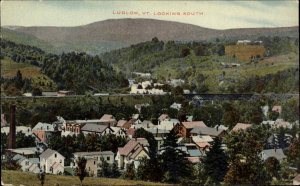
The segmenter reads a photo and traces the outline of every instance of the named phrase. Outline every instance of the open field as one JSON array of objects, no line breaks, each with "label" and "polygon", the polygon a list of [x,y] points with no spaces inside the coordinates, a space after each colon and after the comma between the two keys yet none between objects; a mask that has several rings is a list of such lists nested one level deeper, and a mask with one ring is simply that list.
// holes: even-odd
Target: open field
[{"label": "open field", "polygon": [[[243,82],[247,78],[254,76],[264,76],[268,74],[274,74],[281,71],[291,68],[299,68],[299,58],[298,54],[294,53],[290,53],[285,55],[275,56],[268,58],[263,59],[256,64],[252,63],[251,64],[239,61],[238,59],[227,56],[208,56],[200,57],[193,55],[191,55],[184,59],[171,59],[162,64],[154,70],[154,76],[160,79],[165,79],[180,78],[184,77],[188,79],[189,82],[199,82],[197,75],[202,73],[205,77],[205,83],[209,89],[209,93],[220,93],[219,87],[221,82],[223,81],[223,85],[227,85],[236,82]],[[236,67],[226,68],[220,63],[228,64],[233,63],[237,63],[242,65]]]},{"label": "open field", "polygon": [[55,90],[56,88],[56,84],[49,77],[45,75],[41,72],[39,67],[26,63],[19,63],[15,62],[8,58],[4,58],[1,62],[1,76],[7,78],[11,78],[15,76],[17,72],[19,69],[21,73],[23,78],[27,78],[32,80],[33,86],[38,87],[39,87],[44,91],[48,91]]},{"label": "open field", "polygon": [[[11,184],[18,185],[22,184],[28,186],[40,186],[40,183],[37,177],[37,174],[15,171],[2,170],[1,173],[1,180],[6,184]],[[165,185],[161,183],[148,182],[144,181],[126,180],[120,179],[100,178],[96,178],[86,177],[83,182],[84,186],[108,185]],[[44,186],[53,186],[57,184],[59,184],[59,186],[78,186],[80,185],[80,181],[78,177],[72,176],[45,175],[47,176],[45,178],[45,182]]]},{"label": "open field", "polygon": [[258,55],[262,57],[264,54],[266,50],[263,45],[227,45],[229,46],[225,46],[225,54],[230,56],[234,56],[240,60],[247,62],[249,62],[251,57],[252,56],[256,56]]}]

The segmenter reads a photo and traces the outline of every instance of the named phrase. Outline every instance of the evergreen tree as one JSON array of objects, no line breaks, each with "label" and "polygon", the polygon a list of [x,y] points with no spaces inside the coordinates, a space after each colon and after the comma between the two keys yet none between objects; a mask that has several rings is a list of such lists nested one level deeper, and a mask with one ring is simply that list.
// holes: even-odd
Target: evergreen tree
[{"label": "evergreen tree", "polygon": [[215,138],[213,146],[212,146],[204,159],[203,163],[204,165],[204,170],[205,174],[209,176],[212,180],[214,183],[218,183],[222,181],[226,173],[228,168],[227,157],[224,152],[221,148],[221,139],[219,138]]},{"label": "evergreen tree", "polygon": [[150,156],[154,156],[156,155],[156,151],[157,143],[152,133],[151,133],[147,131],[143,128],[140,128],[136,130],[133,136],[133,138],[143,138],[147,139],[147,140],[149,144],[149,154]]},{"label": "evergreen tree", "polygon": [[168,135],[166,139],[164,144],[165,148],[164,151],[160,157],[159,156],[160,160],[164,177],[163,181],[173,183],[177,183],[181,181],[190,177],[193,170],[191,163],[185,158],[186,154],[182,151],[178,149],[176,149],[177,145],[176,140],[177,142],[177,137],[175,133],[171,131]]},{"label": "evergreen tree", "polygon": [[80,180],[81,184],[81,186],[82,186],[82,182],[87,175],[86,169],[86,165],[87,161],[84,157],[80,157],[76,160],[77,166],[75,169],[75,173],[77,177],[78,176]]},{"label": "evergreen tree", "polygon": [[110,177],[111,175],[111,170],[109,165],[107,161],[102,157],[101,156],[100,161],[101,161],[99,165],[100,169],[99,173],[98,174],[99,177]]},{"label": "evergreen tree", "polygon": [[277,159],[273,157],[270,157],[264,162],[267,172],[269,172],[272,177],[280,178],[279,177],[280,163]]},{"label": "evergreen tree", "polygon": [[111,176],[112,178],[116,178],[120,177],[120,171],[119,170],[116,162],[114,162],[111,166]]},{"label": "evergreen tree", "polygon": [[125,179],[129,179],[132,180],[136,178],[136,172],[134,167],[134,163],[128,163],[126,166],[126,170],[123,175],[123,176]]}]

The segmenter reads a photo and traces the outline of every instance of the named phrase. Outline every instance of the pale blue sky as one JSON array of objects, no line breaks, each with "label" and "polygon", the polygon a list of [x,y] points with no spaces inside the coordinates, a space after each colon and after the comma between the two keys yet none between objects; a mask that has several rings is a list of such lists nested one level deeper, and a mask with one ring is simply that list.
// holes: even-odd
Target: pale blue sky
[{"label": "pale blue sky", "polygon": [[[131,18],[146,18],[175,21],[197,25],[210,28],[221,29],[236,28],[259,27],[273,27],[298,26],[298,1],[294,0],[280,1],[189,1],[131,1],[127,0],[121,1],[11,1],[5,0],[1,2],[1,25],[34,26],[76,26],[88,24],[94,22],[108,19]],[[183,11],[196,12],[203,12],[203,15],[193,16],[157,16],[152,14],[155,12],[185,12]],[[137,11],[141,13],[143,11],[149,11],[151,15],[114,15],[112,11]]]}]

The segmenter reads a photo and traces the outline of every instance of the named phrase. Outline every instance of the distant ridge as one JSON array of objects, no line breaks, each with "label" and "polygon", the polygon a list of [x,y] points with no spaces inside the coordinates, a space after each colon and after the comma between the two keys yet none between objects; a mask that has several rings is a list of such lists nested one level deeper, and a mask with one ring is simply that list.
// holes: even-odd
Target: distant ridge
[{"label": "distant ridge", "polygon": [[207,40],[219,37],[233,38],[241,38],[252,35],[261,36],[261,35],[268,36],[272,35],[298,37],[299,26],[291,27],[267,28],[245,28],[221,30],[206,28],[190,24],[176,22],[151,19],[110,19],[107,20],[96,22],[81,26],[71,27],[56,27],[46,26],[22,27],[10,26],[6,28],[32,36],[42,41],[46,42],[55,47],[61,48],[61,50],[76,50],[94,53],[103,52],[141,42],[150,40],[154,37],[156,37],[160,40],[193,41]]}]

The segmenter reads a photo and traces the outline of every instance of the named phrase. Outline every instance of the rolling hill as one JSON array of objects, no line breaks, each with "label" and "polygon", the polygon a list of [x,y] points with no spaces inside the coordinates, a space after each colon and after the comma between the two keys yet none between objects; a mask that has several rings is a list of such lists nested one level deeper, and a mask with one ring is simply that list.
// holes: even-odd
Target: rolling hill
[{"label": "rolling hill", "polygon": [[206,28],[194,25],[176,22],[150,19],[110,19],[81,26],[71,27],[46,27],[42,26],[26,27],[22,27],[10,26],[2,32],[2,37],[5,39],[9,39],[17,43],[28,42],[28,39],[22,39],[22,37],[33,37],[35,41],[40,41],[35,43],[30,43],[34,46],[40,45],[43,50],[54,52],[81,51],[93,54],[97,54],[124,47],[141,42],[147,41],[156,36],[160,40],[167,41],[171,40],[180,41],[195,41],[208,40],[218,38],[229,38],[242,39],[261,36],[283,36],[298,37],[299,27],[265,28],[249,28],[235,29],[219,30]]}]

